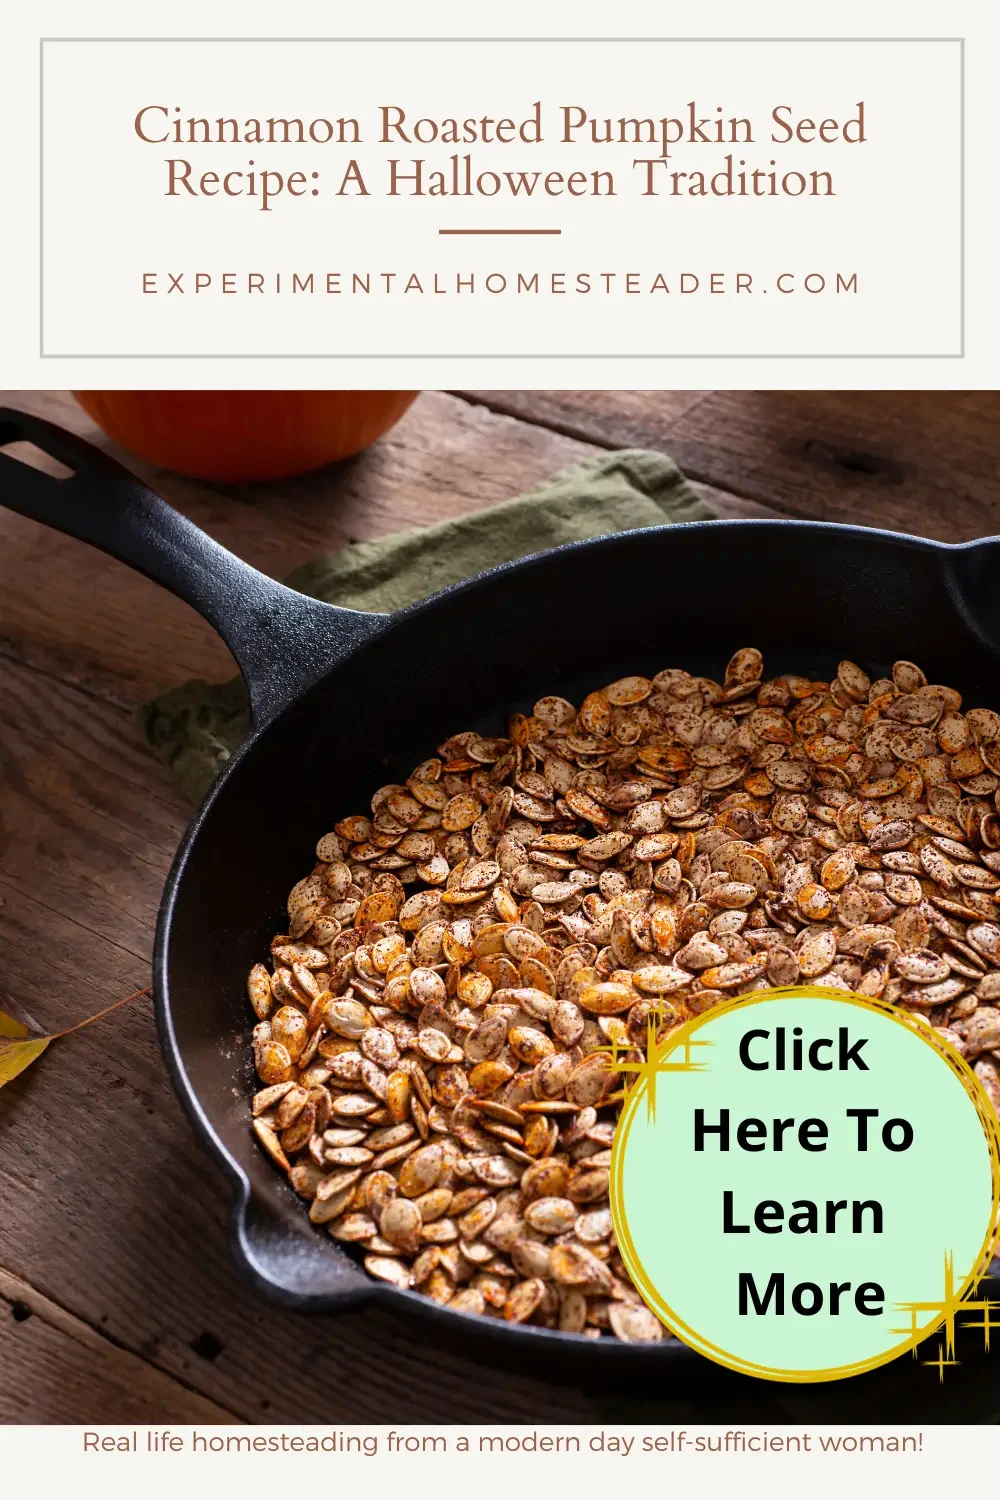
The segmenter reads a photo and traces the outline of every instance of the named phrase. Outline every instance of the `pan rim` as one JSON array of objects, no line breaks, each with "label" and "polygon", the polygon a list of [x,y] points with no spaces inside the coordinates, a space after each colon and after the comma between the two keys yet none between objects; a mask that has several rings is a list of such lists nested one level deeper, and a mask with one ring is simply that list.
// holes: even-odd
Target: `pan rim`
[{"label": "pan rim", "polygon": [[[231,1185],[230,1242],[235,1261],[264,1295],[300,1309],[323,1311],[364,1302],[398,1304],[401,1297],[414,1315],[508,1345],[514,1337],[526,1355],[534,1347],[587,1352],[587,1357],[642,1363],[670,1361],[672,1367],[708,1363],[680,1340],[668,1338],[654,1344],[627,1344],[525,1325],[499,1323],[491,1319],[472,1320],[413,1292],[368,1278],[358,1266],[357,1281],[341,1294],[288,1291],[255,1269],[244,1247],[246,1217],[252,1196],[249,1179],[216,1132],[183,1065],[173,1025],[169,993],[168,954],[176,900],[189,856],[209,813],[232,776],[261,739],[283,721],[290,710],[323,685],[340,666],[337,662],[315,684],[298,694],[261,728],[253,727],[212,784],[189,823],[175,853],[163,887],[157,918],[152,964],[154,1008],[160,1045],[173,1088],[203,1147]],[[819,535],[837,534],[865,539],[877,545],[940,555],[942,559],[1000,546],[1000,534],[953,544],[882,528],[791,518],[741,517],[665,524],[584,538],[492,566],[397,611],[377,616],[384,624],[349,655],[352,660],[451,598],[470,593],[504,575],[532,570],[563,554],[615,549],[637,539],[679,534],[785,531]]]}]

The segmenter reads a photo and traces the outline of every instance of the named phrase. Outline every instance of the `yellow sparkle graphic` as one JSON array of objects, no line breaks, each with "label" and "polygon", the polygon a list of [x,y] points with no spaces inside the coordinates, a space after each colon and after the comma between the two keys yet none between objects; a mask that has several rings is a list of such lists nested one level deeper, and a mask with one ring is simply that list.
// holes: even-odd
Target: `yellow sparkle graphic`
[{"label": "yellow sparkle graphic", "polygon": [[894,1304],[899,1310],[910,1314],[910,1327],[894,1328],[891,1332],[915,1336],[919,1331],[918,1314],[924,1313],[943,1318],[943,1330],[945,1338],[945,1349],[950,1359],[954,1355],[955,1315],[960,1305],[970,1308],[979,1305],[971,1302],[961,1303],[955,1284],[953,1252],[947,1251],[944,1255],[944,1293],[940,1300],[908,1302]]},{"label": "yellow sparkle graphic", "polygon": [[994,1321],[990,1315],[991,1311],[1000,1308],[1000,1301],[993,1300],[978,1304],[968,1303],[964,1306],[980,1306],[983,1310],[983,1317],[978,1320],[963,1320],[960,1326],[966,1328],[982,1330],[983,1335],[984,1348],[988,1352],[990,1348],[990,1329],[1000,1329],[1000,1319]]},{"label": "yellow sparkle graphic", "polygon": [[[707,1040],[699,1040],[687,1034],[672,1042],[670,1033],[662,1040],[658,1040],[661,1024],[673,1022],[676,1030],[680,1020],[672,1006],[668,1015],[661,998],[647,1016],[647,1033],[645,1057],[637,1058],[629,1054],[634,1050],[613,1036],[608,1046],[597,1050],[609,1058],[609,1071],[631,1075],[626,1089],[646,1083],[647,1119],[656,1121],[656,1080],[659,1075],[675,1072],[703,1072],[708,1070],[709,1062],[694,1060],[693,1049],[711,1047],[715,1044]],[[673,1059],[674,1051],[682,1054],[678,1061]],[[624,1098],[624,1092],[611,1098]]]},{"label": "yellow sparkle graphic", "polygon": [[[1000,1320],[994,1321],[989,1314],[1000,1308],[1000,1301],[992,1299],[961,1298],[961,1287],[956,1285],[953,1253],[949,1251],[944,1254],[944,1291],[941,1300],[895,1303],[899,1310],[910,1314],[910,1326],[890,1330],[895,1333],[906,1334],[915,1339],[919,1332],[918,1314],[922,1313],[943,1319],[941,1340],[936,1359],[922,1360],[922,1363],[938,1370],[939,1380],[943,1383],[945,1368],[961,1363],[955,1356],[956,1314],[960,1311],[979,1311],[984,1316],[979,1320],[962,1320],[957,1326],[981,1329],[985,1348],[988,1352],[990,1345],[990,1329],[1000,1329]],[[973,1279],[969,1289],[973,1294],[981,1283],[985,1274],[985,1269]],[[913,1345],[913,1357],[917,1358],[917,1344]]]},{"label": "yellow sparkle graphic", "polygon": [[937,1358],[933,1360],[924,1360],[920,1362],[927,1366],[937,1369],[939,1374],[939,1383],[943,1384],[945,1368],[958,1365],[961,1362],[952,1358],[946,1358],[943,1346],[939,1346]]}]

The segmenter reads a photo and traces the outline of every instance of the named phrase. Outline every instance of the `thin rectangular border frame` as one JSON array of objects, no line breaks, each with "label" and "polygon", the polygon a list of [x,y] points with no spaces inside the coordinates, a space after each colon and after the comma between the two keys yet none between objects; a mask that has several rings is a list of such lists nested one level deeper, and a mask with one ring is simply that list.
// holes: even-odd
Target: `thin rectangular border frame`
[{"label": "thin rectangular border frame", "polygon": [[[506,360],[513,359],[538,360],[783,360],[894,359],[937,360],[965,359],[966,349],[966,78],[964,37],[518,37],[43,37],[39,39],[39,359],[88,360],[173,360],[177,359],[314,360]],[[959,276],[959,350],[954,353],[901,354],[879,353],[714,353],[601,353],[597,354],[501,353],[228,353],[105,353],[69,354],[47,353],[44,344],[45,275],[44,270],[44,49],[48,42],[186,44],[191,42],[218,45],[257,43],[401,42],[406,44],[440,42],[456,43],[566,43],[613,43],[764,43],[783,42],[896,44],[901,43],[957,44],[959,48],[959,161],[960,175]]]}]

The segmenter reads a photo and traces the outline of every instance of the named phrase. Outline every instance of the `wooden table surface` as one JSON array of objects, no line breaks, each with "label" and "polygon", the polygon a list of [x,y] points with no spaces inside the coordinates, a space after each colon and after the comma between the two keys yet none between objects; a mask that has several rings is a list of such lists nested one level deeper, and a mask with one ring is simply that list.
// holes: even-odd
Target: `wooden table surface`
[{"label": "wooden table surface", "polygon": [[[161,1065],[149,1000],[140,1000],[50,1051],[0,1094],[0,1419],[7,1422],[591,1421],[615,1411],[612,1396],[485,1368],[426,1345],[424,1332],[381,1312],[312,1319],[263,1304],[236,1279],[224,1247],[225,1195],[220,1177],[196,1145]],[[493,392],[423,393],[397,428],[362,458],[296,482],[221,491],[125,460],[213,536],[276,577],[317,553],[409,525],[462,514],[527,489],[556,469],[606,448],[645,446],[670,452],[722,515],[780,515],[874,525],[955,541],[1000,532],[1000,397],[994,393]],[[224,680],[235,668],[224,646],[188,607],[104,555],[0,509],[0,990],[54,1030],[146,985],[159,890],[191,810],[137,734],[131,710],[157,690],[191,676]],[[713,1419],[767,1422],[832,1418],[833,1394],[756,1385],[716,1401]],[[908,1420],[969,1420],[960,1378],[943,1386],[915,1364]],[[108,446],[67,393],[12,392],[1,402],[40,414]],[[881,1386],[865,1379],[837,1392],[837,1415],[879,1421]],[[632,1419],[683,1420],[707,1413],[666,1389],[627,1410]]]}]

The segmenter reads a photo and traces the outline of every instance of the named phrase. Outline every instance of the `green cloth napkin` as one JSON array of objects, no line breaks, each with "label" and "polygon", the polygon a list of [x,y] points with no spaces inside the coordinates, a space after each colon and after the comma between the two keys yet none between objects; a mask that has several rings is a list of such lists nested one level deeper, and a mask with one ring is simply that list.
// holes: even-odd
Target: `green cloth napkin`
[{"label": "green cloth napkin", "polygon": [[[712,519],[714,512],[695,493],[671,458],[650,451],[626,450],[595,457],[559,474],[531,492],[459,518],[357,544],[317,558],[295,570],[286,581],[291,588],[328,603],[369,611],[391,611],[409,605],[491,566],[581,539],[648,526]],[[249,711],[242,678],[222,684],[191,680],[161,695],[138,710],[143,734],[193,802],[200,801],[227,759],[249,731]]]}]

